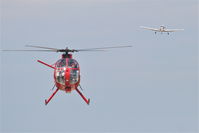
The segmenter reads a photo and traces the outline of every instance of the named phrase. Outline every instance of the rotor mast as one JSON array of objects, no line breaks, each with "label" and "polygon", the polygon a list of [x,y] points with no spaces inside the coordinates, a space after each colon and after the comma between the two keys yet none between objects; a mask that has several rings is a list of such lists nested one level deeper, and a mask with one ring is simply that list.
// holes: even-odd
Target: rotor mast
[{"label": "rotor mast", "polygon": [[66,49],[62,51],[59,52],[65,52],[62,54],[62,58],[72,58],[72,54],[68,53],[71,52],[75,52],[73,51],[68,49],[68,47],[66,47]]},{"label": "rotor mast", "polygon": [[66,53],[62,54],[62,58],[72,58],[72,54],[67,53],[69,52],[64,52]]}]

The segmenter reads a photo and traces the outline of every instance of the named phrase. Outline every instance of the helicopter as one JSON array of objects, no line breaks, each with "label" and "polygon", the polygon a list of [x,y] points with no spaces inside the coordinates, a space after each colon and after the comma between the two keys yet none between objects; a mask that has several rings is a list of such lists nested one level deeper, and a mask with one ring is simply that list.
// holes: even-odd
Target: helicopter
[{"label": "helicopter", "polygon": [[77,92],[82,98],[86,103],[88,106],[90,103],[90,99],[85,97],[82,92],[78,89],[78,87],[82,90],[83,90],[80,84],[80,67],[78,62],[72,57],[72,53],[76,52],[89,51],[106,51],[107,49],[120,48],[133,47],[131,46],[124,46],[104,47],[95,48],[79,49],[70,49],[67,47],[64,49],[59,49],[55,48],[47,47],[32,45],[26,45],[26,47],[29,47],[36,48],[38,49],[30,50],[27,49],[23,50],[0,50],[3,51],[28,51],[51,52],[58,52],[63,53],[60,59],[53,64],[54,65],[50,65],[40,60],[38,60],[36,61],[44,65],[53,69],[54,71],[54,81],[55,85],[53,86],[52,91],[56,86],[56,89],[48,99],[45,99],[45,105],[46,105],[51,101],[54,96],[59,90],[64,91],[67,93],[71,93],[71,91],[76,90]]}]

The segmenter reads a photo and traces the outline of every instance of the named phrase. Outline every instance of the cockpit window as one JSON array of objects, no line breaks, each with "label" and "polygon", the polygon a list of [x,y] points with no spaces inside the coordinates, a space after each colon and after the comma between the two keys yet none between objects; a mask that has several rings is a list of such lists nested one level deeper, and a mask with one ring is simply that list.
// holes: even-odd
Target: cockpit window
[{"label": "cockpit window", "polygon": [[74,84],[78,82],[79,78],[79,70],[71,69],[70,72],[70,84]]},{"label": "cockpit window", "polygon": [[65,71],[64,70],[58,71],[60,70],[56,70],[55,75],[56,81],[61,84],[64,85],[65,83]]},{"label": "cockpit window", "polygon": [[68,62],[68,67],[73,68],[78,68],[79,67],[77,61],[73,59],[69,59]]},{"label": "cockpit window", "polygon": [[58,60],[56,64],[56,67],[59,67],[57,68],[61,67],[65,67],[66,65],[66,59],[63,58],[63,59]]}]

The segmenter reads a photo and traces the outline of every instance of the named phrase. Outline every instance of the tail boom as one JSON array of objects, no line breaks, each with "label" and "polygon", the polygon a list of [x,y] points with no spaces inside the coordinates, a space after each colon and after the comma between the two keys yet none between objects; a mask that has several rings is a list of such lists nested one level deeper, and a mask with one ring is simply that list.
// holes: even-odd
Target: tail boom
[{"label": "tail boom", "polygon": [[37,59],[38,62],[51,68],[55,69],[55,67],[53,67],[53,66],[48,64],[42,61],[38,60]]}]

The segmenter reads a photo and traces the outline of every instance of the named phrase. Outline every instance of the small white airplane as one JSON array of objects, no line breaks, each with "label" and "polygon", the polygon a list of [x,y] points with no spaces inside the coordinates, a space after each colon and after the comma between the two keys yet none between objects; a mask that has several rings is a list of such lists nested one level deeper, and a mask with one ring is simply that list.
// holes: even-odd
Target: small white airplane
[{"label": "small white airplane", "polygon": [[155,31],[155,35],[158,31],[159,32],[162,34],[163,32],[167,32],[168,36],[170,32],[172,32],[181,31],[185,29],[166,29],[166,27],[164,26],[160,26],[160,28],[159,29],[155,28],[146,27],[144,26],[140,26],[140,28],[147,29],[148,30]]}]

